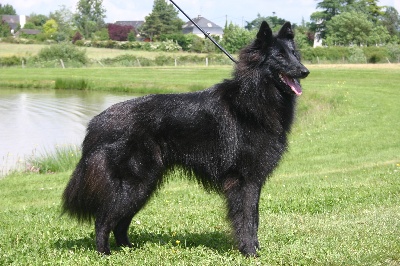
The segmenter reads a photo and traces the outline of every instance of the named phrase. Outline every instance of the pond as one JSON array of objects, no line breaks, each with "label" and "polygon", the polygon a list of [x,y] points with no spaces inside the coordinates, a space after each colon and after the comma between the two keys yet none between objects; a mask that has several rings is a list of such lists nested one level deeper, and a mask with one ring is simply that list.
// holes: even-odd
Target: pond
[{"label": "pond", "polygon": [[4,175],[11,169],[23,164],[23,161],[31,156],[35,156],[53,151],[57,145],[80,145],[84,137],[87,124],[91,118],[113,104],[119,102],[136,97],[135,95],[111,93],[107,92],[98,92],[47,90],[30,90],[8,89],[0,88],[0,176]]}]

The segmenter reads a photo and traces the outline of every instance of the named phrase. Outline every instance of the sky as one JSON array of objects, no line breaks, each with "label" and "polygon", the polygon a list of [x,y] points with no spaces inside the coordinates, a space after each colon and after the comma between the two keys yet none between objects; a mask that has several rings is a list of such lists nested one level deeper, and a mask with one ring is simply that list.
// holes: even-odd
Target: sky
[{"label": "sky", "polygon": [[[318,0],[246,0],[221,0],[217,1],[211,0],[173,0],[187,14],[192,18],[201,15],[222,27],[225,25],[225,21],[232,22],[240,26],[245,26],[247,21],[251,21],[255,19],[259,13],[262,16],[272,16],[275,11],[275,15],[293,23],[301,24],[302,19],[309,22],[311,13],[315,12]],[[145,16],[151,13],[154,1],[152,0],[103,0],[103,6],[106,10],[106,14],[105,23],[114,23],[115,21],[138,20],[144,20]],[[62,5],[75,12],[78,0],[0,0],[3,5],[8,4],[12,5],[16,11],[18,15],[29,15],[33,13],[47,15],[55,10],[59,10]],[[400,13],[400,0],[380,0],[379,5],[394,6]],[[186,22],[188,20],[181,12],[178,16]]]}]

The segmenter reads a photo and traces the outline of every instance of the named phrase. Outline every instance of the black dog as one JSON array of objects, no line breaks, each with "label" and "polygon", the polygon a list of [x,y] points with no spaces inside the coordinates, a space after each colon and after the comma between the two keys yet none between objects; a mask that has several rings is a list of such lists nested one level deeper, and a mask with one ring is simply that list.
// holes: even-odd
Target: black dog
[{"label": "black dog", "polygon": [[277,165],[287,146],[287,135],[290,130],[294,115],[296,95],[303,93],[298,79],[305,77],[310,73],[301,63],[293,40],[294,36],[290,22],[285,23],[277,35],[273,35],[267,23],[263,22],[253,43],[242,50],[232,78],[203,91],[193,93],[164,95],[151,95],[115,104],[91,120],[82,146],[82,156],[63,194],[63,210],[81,220],[90,220],[95,216],[96,245],[99,253],[110,254],[109,237],[112,230],[118,245],[132,247],[128,237],[128,228],[134,215],[143,207],[161,183],[166,172],[176,166],[186,169],[208,188],[216,190],[225,196],[228,210],[228,216],[233,227],[239,250],[245,255],[255,256],[259,245],[257,234],[259,221],[259,199],[262,186]]}]

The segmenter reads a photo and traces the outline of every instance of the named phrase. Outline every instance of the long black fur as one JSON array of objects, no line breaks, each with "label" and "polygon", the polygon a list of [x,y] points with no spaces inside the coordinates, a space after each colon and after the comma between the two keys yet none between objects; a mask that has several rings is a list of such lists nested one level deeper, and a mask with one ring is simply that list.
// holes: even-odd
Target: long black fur
[{"label": "long black fur", "polygon": [[228,214],[239,249],[245,255],[255,255],[259,245],[257,234],[259,221],[259,199],[262,186],[277,165],[287,146],[287,135],[290,130],[294,115],[296,95],[302,93],[298,79],[306,77],[309,72],[300,62],[293,40],[293,34],[290,23],[286,23],[277,35],[273,35],[267,23],[263,22],[255,40],[242,50],[232,78],[205,90],[193,93],[162,95],[151,95],[115,104],[91,120],[82,146],[82,156],[63,194],[63,210],[83,221],[95,218],[96,243],[98,252],[110,255],[109,236],[112,231],[118,245],[132,247],[128,237],[128,228],[134,215],[142,208],[161,183],[166,172],[177,165],[192,173],[204,185],[221,193],[226,199]]}]

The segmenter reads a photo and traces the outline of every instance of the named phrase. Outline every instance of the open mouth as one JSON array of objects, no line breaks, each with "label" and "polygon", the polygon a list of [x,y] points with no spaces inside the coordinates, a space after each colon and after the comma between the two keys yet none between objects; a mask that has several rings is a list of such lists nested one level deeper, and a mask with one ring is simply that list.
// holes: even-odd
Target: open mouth
[{"label": "open mouth", "polygon": [[300,84],[298,80],[287,76],[283,74],[280,73],[279,76],[280,80],[284,83],[289,87],[290,87],[293,92],[298,96],[300,96],[302,93],[302,89]]}]

